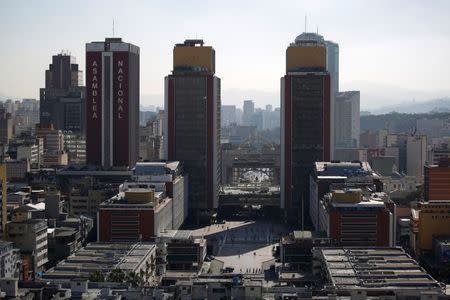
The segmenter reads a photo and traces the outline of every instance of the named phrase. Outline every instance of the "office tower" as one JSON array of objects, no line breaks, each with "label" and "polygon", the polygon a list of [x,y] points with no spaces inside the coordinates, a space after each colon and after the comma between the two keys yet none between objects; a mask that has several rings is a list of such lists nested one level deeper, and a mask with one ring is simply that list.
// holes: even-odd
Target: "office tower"
[{"label": "office tower", "polygon": [[337,43],[330,41],[326,41],[327,55],[327,69],[330,74],[331,90],[331,92],[335,94],[339,92],[339,46]]},{"label": "office tower", "polygon": [[336,148],[359,148],[360,130],[360,91],[347,91],[345,92],[340,92],[335,95],[335,123],[334,130],[335,140],[334,138]]},{"label": "office tower", "polygon": [[243,110],[242,121],[243,125],[248,126],[252,125],[252,118],[255,112],[255,106],[253,101],[251,100],[244,100],[243,106]]},{"label": "office tower", "polygon": [[406,173],[407,167],[407,147],[408,133],[401,133],[395,134],[387,133],[386,130],[380,130],[378,136],[378,146],[376,147],[398,148],[398,154],[399,160],[398,164],[397,169],[400,173]]},{"label": "office tower", "polygon": [[84,134],[85,116],[85,87],[82,86],[82,77],[83,73],[79,70],[74,57],[64,53],[52,56],[52,61],[45,73],[45,88],[40,89],[40,123],[48,125],[51,124],[58,130],[69,130],[80,134]]},{"label": "office tower", "polygon": [[218,187],[220,172],[220,115],[221,109],[220,86],[220,79],[215,76],[215,50],[210,46],[204,46],[203,40],[187,40],[183,43],[176,44],[173,51],[173,73],[165,78],[165,102],[164,157],[169,161],[182,161],[186,173],[189,177],[189,215],[200,222],[203,217],[208,217],[218,207]]},{"label": "office tower", "polygon": [[234,105],[222,105],[221,112],[221,119],[222,127],[224,127],[236,122],[236,106]]},{"label": "office tower", "polygon": [[257,109],[251,116],[249,126],[253,126],[257,128],[257,130],[262,130],[264,121],[263,112],[261,109]]},{"label": "office tower", "polygon": [[87,165],[100,165],[105,168],[114,167],[132,167],[138,159],[139,119],[139,47],[129,43],[122,42],[121,38],[106,38],[104,42],[93,42],[86,44],[86,89],[87,93],[86,110],[87,126],[86,137]]},{"label": "office tower", "polygon": [[[277,114],[278,116],[279,112],[274,111],[272,105],[266,105],[265,109],[266,110],[262,111],[263,123],[262,129],[266,130],[268,129],[270,130],[274,128],[278,127],[276,123],[277,119]],[[278,120],[279,122],[279,117]]]},{"label": "office tower", "polygon": [[330,142],[330,76],[326,68],[326,45],[322,36],[312,33],[303,33],[296,38],[294,43],[290,44],[286,51],[286,75],[281,78],[281,208],[285,209],[288,219],[292,221],[298,219],[301,213],[308,210],[308,201],[309,176],[316,161],[326,161],[330,160],[331,147]]},{"label": "office tower", "polygon": [[424,135],[416,134],[412,134],[407,136],[407,140],[406,153],[407,162],[406,167],[407,175],[416,177],[416,183],[421,184],[423,183],[424,168],[426,160],[427,152],[427,137]]},{"label": "office tower", "polygon": [[0,107],[0,145],[5,146],[7,146],[10,140],[13,136],[13,121],[11,117],[11,113],[7,112],[6,108],[2,107]]},{"label": "office tower", "polygon": [[[326,41],[327,53],[327,69],[330,75],[330,82],[331,86],[330,91],[330,120],[333,127],[339,126],[338,123],[339,122],[338,118],[335,114],[335,105],[337,94],[339,91],[339,46],[337,43],[330,41]],[[331,153],[331,157],[334,158],[335,145],[336,145],[335,139],[336,139],[334,130],[332,131],[330,137]]]}]

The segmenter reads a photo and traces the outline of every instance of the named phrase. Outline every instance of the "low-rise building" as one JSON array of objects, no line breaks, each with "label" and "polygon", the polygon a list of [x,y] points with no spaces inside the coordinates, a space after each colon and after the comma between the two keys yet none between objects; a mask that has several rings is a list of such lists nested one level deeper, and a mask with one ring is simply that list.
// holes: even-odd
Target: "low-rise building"
[{"label": "low-rise building", "polygon": [[353,189],[347,188],[343,190],[334,190],[323,197],[320,203],[318,215],[318,232],[324,232],[336,246],[378,246],[383,247],[394,246],[396,242],[396,230],[395,203],[390,199],[388,195],[382,192],[376,192],[374,193],[369,190]]},{"label": "low-rise building", "polygon": [[26,176],[27,173],[30,172],[30,162],[27,160],[7,160],[3,162],[6,166],[7,178],[11,181],[20,181],[25,180]]},{"label": "low-rise building", "polygon": [[160,249],[159,253],[159,259],[166,262],[166,269],[173,271],[199,271],[203,263],[206,256],[206,240],[203,238],[197,238],[193,236],[191,231],[187,230],[167,230],[162,232],[161,232],[157,238],[157,242]]},{"label": "low-rise building", "polygon": [[31,196],[29,192],[22,191],[18,191],[13,193],[8,194],[8,204],[13,204],[17,206],[21,206],[31,202]]},{"label": "low-rise building", "polygon": [[58,130],[54,128],[53,124],[36,124],[36,128],[35,130],[37,138],[42,138],[44,142],[44,146],[43,165],[46,167],[52,167],[66,165],[68,164],[68,155],[64,148],[64,136],[61,130]]},{"label": "low-rise building", "polygon": [[208,299],[212,300],[231,299],[263,299],[264,291],[262,280],[241,279],[237,278],[232,279],[230,278],[223,278],[219,279],[215,278],[200,278],[188,281],[180,281],[175,284],[175,295],[176,299]]},{"label": "low-rise building", "polygon": [[313,225],[316,230],[318,230],[318,216],[320,201],[324,195],[330,192],[334,188],[341,188],[345,187],[358,188],[363,188],[368,187],[377,192],[381,192],[383,187],[378,174],[375,173],[368,162],[361,162],[357,161],[353,162],[347,162],[334,161],[330,162],[316,162],[310,180],[310,191],[309,214]]},{"label": "low-rise building", "polygon": [[137,243],[91,243],[77,251],[72,255],[44,273],[41,280],[56,282],[67,282],[73,280],[88,280],[95,271],[101,272],[106,279],[113,270],[121,269],[127,276],[131,271],[135,274],[149,277],[153,276],[155,268],[156,248],[155,244],[151,243]]},{"label": "low-rise building", "polygon": [[54,228],[48,228],[48,257],[49,265],[52,266],[63,259],[75,253],[79,249],[81,248],[81,240],[82,242],[80,231],[70,227],[58,227]]},{"label": "low-rise building", "polygon": [[36,138],[36,143],[32,144],[33,143],[25,143],[17,146],[17,160],[29,160],[31,166],[38,168],[41,165],[43,157],[43,139]]},{"label": "low-rise building", "polygon": [[431,146],[428,146],[427,153],[427,161],[429,164],[433,164],[438,165],[441,160],[446,160],[450,159],[450,146],[449,148],[450,137],[447,137],[436,140],[434,138]]},{"label": "low-rise building", "polygon": [[424,167],[424,197],[425,201],[445,201],[450,200],[450,160],[446,158],[440,160],[438,165],[428,165]]},{"label": "low-rise building", "polygon": [[69,197],[69,213],[71,217],[88,216],[96,219],[99,205],[107,199],[111,198],[116,192],[116,190],[109,186],[100,186],[98,185],[92,186],[79,186],[72,188]]},{"label": "low-rise building", "polygon": [[78,134],[76,134],[70,131],[64,131],[64,148],[68,155],[68,165],[84,165],[86,161],[86,141],[84,137]]},{"label": "low-rise building", "polygon": [[122,192],[100,204],[97,218],[98,224],[97,233],[98,241],[103,242],[125,242],[150,241],[161,231],[167,229],[171,229],[172,221],[172,199],[164,196],[162,192],[157,193],[152,188],[131,188]]},{"label": "low-rise building", "polygon": [[155,163],[137,163],[133,171],[132,181],[123,183],[118,194],[100,204],[98,212],[98,241],[150,241],[162,231],[172,229],[178,229],[183,223],[187,215],[187,179],[182,174],[180,162],[165,162]]},{"label": "low-rise building", "polygon": [[13,217],[11,222],[7,223],[6,228],[6,239],[14,243],[14,246],[19,249],[22,254],[31,254],[33,261],[33,268],[34,274],[44,268],[44,266],[48,261],[48,251],[47,228],[48,228],[46,220],[31,219],[31,211],[25,208],[19,208],[14,211]]},{"label": "low-rise building", "polygon": [[327,287],[327,291],[335,293],[338,296],[352,296],[352,299],[366,299],[370,296],[379,297],[389,297],[393,299],[421,299],[420,296],[426,293],[433,293],[437,295],[443,295],[445,290],[444,286],[431,277],[421,266],[400,248],[371,248],[364,247],[360,248],[318,248],[314,250],[314,274],[320,278],[324,278],[323,284]]},{"label": "low-rise building", "polygon": [[383,192],[390,194],[392,198],[403,198],[412,193],[416,192],[416,181],[414,176],[409,176],[402,174],[398,172],[393,172],[389,175],[385,176],[381,176],[380,179],[383,185]]},{"label": "low-rise building", "polygon": [[428,202],[418,203],[417,208],[412,209],[411,226],[411,247],[415,252],[415,253],[420,255],[428,252],[432,252],[433,248],[433,238],[440,236],[450,236],[450,201],[432,201]]},{"label": "low-rise building", "polygon": [[322,236],[316,232],[306,231],[294,231],[280,240],[280,258],[282,265],[282,271],[311,273],[312,268],[313,256],[312,249],[315,247],[324,247],[332,245],[330,239]]},{"label": "low-rise building", "polygon": [[19,278],[20,270],[20,253],[19,249],[14,248],[14,246],[12,242],[0,240],[0,278]]}]

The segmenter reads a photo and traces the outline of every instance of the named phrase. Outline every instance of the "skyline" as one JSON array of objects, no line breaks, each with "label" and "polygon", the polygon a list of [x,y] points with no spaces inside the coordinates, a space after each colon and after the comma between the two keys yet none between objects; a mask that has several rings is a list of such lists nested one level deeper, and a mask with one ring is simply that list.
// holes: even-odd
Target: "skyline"
[{"label": "skyline", "polygon": [[[68,50],[76,58],[81,70],[85,73],[85,44],[92,41],[100,41],[112,34],[112,20],[115,20],[116,33],[125,41],[138,45],[141,49],[141,105],[162,105],[164,76],[171,72],[173,45],[188,38],[203,38],[206,44],[214,47],[217,54],[217,74],[222,78],[223,104],[240,105],[245,98],[255,100],[257,108],[269,104],[279,106],[280,77],[284,74],[286,48],[305,28],[304,16],[308,16],[307,31],[319,32],[325,39],[337,42],[340,47],[340,90],[361,90],[361,109],[375,109],[388,104],[450,96],[450,68],[445,68],[447,54],[450,50],[450,42],[446,38],[450,33],[450,3],[443,1],[433,2],[432,8],[419,1],[400,1],[393,4],[387,1],[374,3],[355,1],[322,1],[316,4],[294,1],[283,1],[275,6],[269,1],[260,1],[216,3],[195,1],[190,3],[170,3],[163,5],[139,1],[129,2],[125,8],[118,1],[89,3],[85,1],[74,3],[61,3],[57,8],[51,0],[29,5],[26,1],[9,1],[0,3],[0,33],[9,46],[3,48],[0,62],[6,71],[0,74],[0,97],[27,98],[39,98],[39,88],[44,87],[44,73],[51,61],[51,56],[60,53],[62,49]],[[247,10],[252,10],[252,14],[247,15]],[[176,4],[178,10],[171,9]]]}]

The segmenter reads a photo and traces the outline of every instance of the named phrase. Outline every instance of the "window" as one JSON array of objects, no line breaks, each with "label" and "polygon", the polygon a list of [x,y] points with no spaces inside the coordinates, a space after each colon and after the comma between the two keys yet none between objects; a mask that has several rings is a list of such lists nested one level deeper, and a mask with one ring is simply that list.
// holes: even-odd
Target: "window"
[{"label": "window", "polygon": [[219,293],[223,293],[221,294],[225,293],[225,288],[213,288],[212,291],[214,294]]}]

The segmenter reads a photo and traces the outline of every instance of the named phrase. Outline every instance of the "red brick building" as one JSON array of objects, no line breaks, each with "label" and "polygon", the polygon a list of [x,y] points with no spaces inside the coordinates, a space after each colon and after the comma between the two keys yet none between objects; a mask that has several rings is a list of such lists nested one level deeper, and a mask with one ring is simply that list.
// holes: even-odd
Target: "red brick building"
[{"label": "red brick building", "polygon": [[450,165],[448,160],[442,160],[439,165],[433,165],[425,166],[424,171],[424,193],[425,201],[446,201],[450,200]]},{"label": "red brick building", "polygon": [[180,162],[139,162],[133,170],[133,180],[123,183],[118,194],[100,204],[98,212],[98,241],[112,242],[117,241],[152,241],[161,232],[170,229],[178,229],[183,223],[187,216],[187,188],[188,180],[184,177]]},{"label": "red brick building", "polygon": [[349,189],[345,190],[334,190],[323,198],[319,210],[319,231],[324,231],[331,240],[338,246],[370,246],[389,247],[395,245],[395,228],[396,224],[395,213],[395,205],[385,193],[370,193],[357,189]]},{"label": "red brick building", "polygon": [[132,44],[123,42],[120,38],[106,38],[104,42],[92,42],[86,44],[86,157],[88,165],[99,165],[106,168],[133,166],[138,159],[139,121],[139,47]]}]

